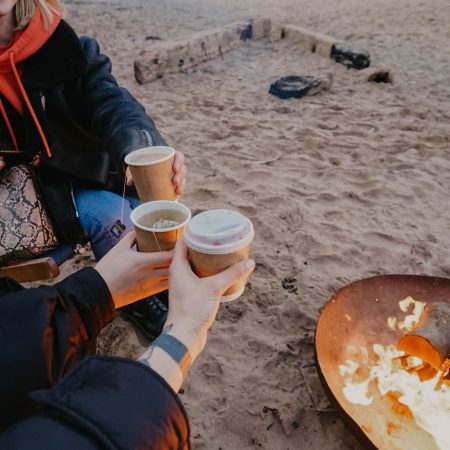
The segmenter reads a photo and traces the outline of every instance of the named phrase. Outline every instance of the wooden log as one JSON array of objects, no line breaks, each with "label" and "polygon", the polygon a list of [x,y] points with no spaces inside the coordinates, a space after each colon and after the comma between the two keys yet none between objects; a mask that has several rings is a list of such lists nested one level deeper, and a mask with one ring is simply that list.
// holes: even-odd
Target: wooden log
[{"label": "wooden log", "polygon": [[162,77],[166,74],[175,73],[212,59],[223,56],[223,54],[239,47],[244,42],[248,40],[257,40],[269,36],[271,29],[271,20],[261,18],[248,21],[236,23],[223,27],[197,33],[189,38],[166,42],[154,42],[145,50],[141,53],[134,63],[135,77],[138,83],[144,84]]},{"label": "wooden log", "polygon": [[282,37],[290,39],[294,41],[302,47],[312,52],[324,57],[333,59],[337,62],[343,64],[347,67],[360,70],[369,67],[370,63],[370,56],[366,51],[357,49],[353,47],[349,44],[341,41],[331,36],[316,32],[299,26],[291,25],[285,25],[282,30]]},{"label": "wooden log", "polygon": [[51,279],[57,277],[60,273],[59,268],[53,259],[49,257],[45,257],[16,264],[0,268],[0,277],[10,277],[19,283],[47,279]]},{"label": "wooden log", "polygon": [[336,38],[298,26],[292,25],[285,25],[282,30],[282,37],[295,41],[300,46],[314,53],[316,53],[327,58],[330,58],[333,45],[338,41]]},{"label": "wooden log", "polygon": [[410,332],[404,335],[399,341],[397,345],[398,349],[409,355],[418,357],[423,361],[435,367],[441,367],[449,356],[450,350],[450,303],[436,302],[427,305],[417,326]]}]

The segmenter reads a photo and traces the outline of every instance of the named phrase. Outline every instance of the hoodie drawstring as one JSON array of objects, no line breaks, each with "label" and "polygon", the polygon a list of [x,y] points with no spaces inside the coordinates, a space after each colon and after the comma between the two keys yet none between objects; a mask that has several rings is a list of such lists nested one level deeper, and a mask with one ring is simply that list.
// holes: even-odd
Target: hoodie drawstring
[{"label": "hoodie drawstring", "polygon": [[[10,52],[9,57],[10,62],[12,70],[18,85],[24,101],[32,117],[36,127],[38,131],[44,146],[48,157],[52,156],[47,140],[38,119],[32,106],[22,83],[15,64],[14,57],[14,52]],[[17,150],[18,150],[17,143],[14,133],[10,124],[7,119],[6,112],[1,104],[0,108],[4,119],[6,120],[7,126]]]}]

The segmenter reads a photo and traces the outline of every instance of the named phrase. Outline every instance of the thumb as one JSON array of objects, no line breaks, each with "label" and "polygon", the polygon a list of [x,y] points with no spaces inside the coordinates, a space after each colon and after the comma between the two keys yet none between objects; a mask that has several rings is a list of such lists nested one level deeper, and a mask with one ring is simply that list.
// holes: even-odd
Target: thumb
[{"label": "thumb", "polygon": [[210,277],[209,281],[214,288],[215,286],[215,290],[221,293],[225,292],[229,287],[242,278],[249,276],[255,267],[255,262],[250,259],[236,263],[220,273]]},{"label": "thumb", "polygon": [[188,247],[181,238],[176,243],[174,254],[171,267],[173,271],[179,270],[183,268],[189,268],[190,270],[190,265],[188,261]]}]

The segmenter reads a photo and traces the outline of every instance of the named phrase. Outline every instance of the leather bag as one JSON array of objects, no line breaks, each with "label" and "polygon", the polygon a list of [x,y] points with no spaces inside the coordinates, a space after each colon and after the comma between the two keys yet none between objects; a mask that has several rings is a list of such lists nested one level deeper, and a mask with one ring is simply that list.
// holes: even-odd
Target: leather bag
[{"label": "leather bag", "polygon": [[58,240],[53,228],[51,219],[45,209],[43,200],[37,188],[36,176],[33,166],[26,164],[22,164],[0,171],[0,265],[33,258],[58,247]]}]

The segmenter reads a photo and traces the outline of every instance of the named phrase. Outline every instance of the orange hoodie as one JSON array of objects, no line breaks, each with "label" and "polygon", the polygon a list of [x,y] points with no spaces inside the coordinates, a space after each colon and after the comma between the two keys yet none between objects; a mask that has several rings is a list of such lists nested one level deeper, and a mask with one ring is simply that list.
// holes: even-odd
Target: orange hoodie
[{"label": "orange hoodie", "polygon": [[[20,65],[18,69],[16,65],[22,62],[31,56],[43,46],[51,36],[62,18],[55,13],[48,30],[45,31],[43,17],[38,7],[36,11],[26,28],[15,32],[13,39],[11,44],[5,47],[0,47],[0,93],[12,104],[15,109],[21,113],[23,112],[24,104],[28,109],[39,132],[48,156],[52,156],[49,147],[41,126],[29,100],[20,78]],[[0,98],[0,112],[5,122],[14,144],[17,152],[19,150],[14,132]]]}]

